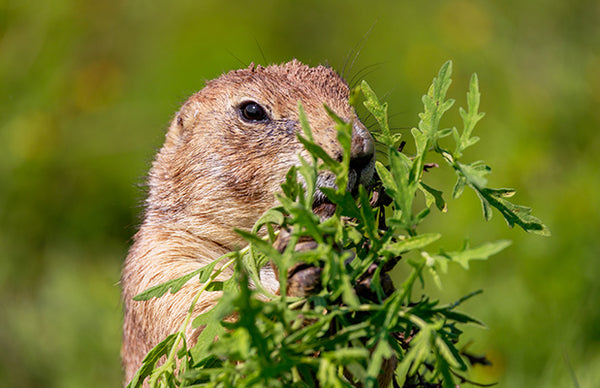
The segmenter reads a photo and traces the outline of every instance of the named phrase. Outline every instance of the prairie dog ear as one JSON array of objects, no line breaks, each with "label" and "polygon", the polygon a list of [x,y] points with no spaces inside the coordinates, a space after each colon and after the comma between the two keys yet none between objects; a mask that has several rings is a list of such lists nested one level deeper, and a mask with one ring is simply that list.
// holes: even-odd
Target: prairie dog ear
[{"label": "prairie dog ear", "polygon": [[175,115],[170,125],[167,135],[167,141],[173,145],[178,145],[185,139],[191,128],[193,128],[196,117],[197,108],[193,102],[187,101]]},{"label": "prairie dog ear", "polygon": [[169,148],[172,147],[178,147],[181,143],[183,139],[185,130],[184,127],[185,127],[184,122],[182,118],[178,112],[172,120],[166,135],[165,143],[165,147]]}]

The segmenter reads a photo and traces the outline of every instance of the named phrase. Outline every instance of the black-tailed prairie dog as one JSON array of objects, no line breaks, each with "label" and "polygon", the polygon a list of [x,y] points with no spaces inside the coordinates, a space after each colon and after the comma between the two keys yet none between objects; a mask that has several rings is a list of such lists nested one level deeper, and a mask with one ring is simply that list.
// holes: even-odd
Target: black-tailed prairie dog
[{"label": "black-tailed prairie dog", "polygon": [[[347,189],[354,190],[361,183],[367,185],[372,181],[374,161],[373,139],[348,103],[349,87],[331,68],[320,66],[312,68],[295,61],[283,65],[255,66],[230,72],[208,82],[202,90],[190,97],[176,114],[169,128],[164,145],[154,160],[147,183],[149,191],[142,223],[123,267],[122,280],[124,311],[124,337],[122,353],[126,382],[132,378],[146,353],[169,334],[178,331],[200,285],[192,281],[178,292],[144,302],[134,302],[132,297],[150,287],[182,276],[243,245],[243,241],[232,229],[251,229],[255,221],[268,209],[276,204],[274,193],[278,192],[290,167],[299,164],[299,154],[308,159],[308,154],[295,136],[301,129],[298,116],[298,102],[302,103],[308,117],[315,141],[332,157],[341,158],[342,153],[334,123],[323,107],[327,105],[340,117],[353,123],[351,172]],[[318,186],[334,186],[333,173],[322,172],[318,179]],[[278,286],[273,273],[264,274],[265,285],[276,293]],[[197,305],[198,314],[213,305],[215,299],[203,299]],[[191,328],[187,334],[189,344],[193,344],[199,333]],[[315,209],[324,201],[321,193],[315,199]]]}]

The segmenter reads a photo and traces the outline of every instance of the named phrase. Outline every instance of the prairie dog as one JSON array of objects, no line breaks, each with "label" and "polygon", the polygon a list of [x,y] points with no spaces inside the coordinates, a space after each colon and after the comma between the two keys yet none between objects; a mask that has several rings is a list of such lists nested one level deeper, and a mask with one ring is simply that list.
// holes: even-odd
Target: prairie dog
[{"label": "prairie dog", "polygon": [[[124,310],[124,332],[122,354],[126,382],[130,381],[148,351],[168,335],[179,329],[200,286],[197,282],[190,282],[175,294],[143,302],[132,301],[135,295],[154,285],[182,276],[243,245],[243,240],[233,232],[233,228],[251,229],[255,221],[268,209],[276,204],[274,193],[278,192],[290,167],[299,164],[298,154],[308,159],[308,154],[295,136],[301,129],[298,116],[298,102],[302,103],[307,114],[315,142],[334,158],[341,158],[342,153],[334,123],[322,105],[327,104],[338,116],[353,123],[351,166],[347,188],[354,191],[360,183],[368,185],[374,173],[374,141],[348,102],[349,88],[345,81],[329,68],[321,66],[311,68],[295,60],[285,64],[265,67],[252,65],[248,68],[229,72],[207,83],[203,89],[190,97],[176,114],[167,133],[165,142],[153,163],[148,180],[149,191],[142,223],[124,264],[121,281]],[[318,187],[333,187],[335,176],[329,172],[322,172],[318,179]],[[199,314],[216,303],[213,295],[199,301],[196,308]],[[266,286],[274,292],[279,288],[272,271],[263,274]],[[314,204],[315,211],[322,211],[324,196],[318,192]],[[193,345],[199,333],[198,329],[188,329],[188,344]]]}]

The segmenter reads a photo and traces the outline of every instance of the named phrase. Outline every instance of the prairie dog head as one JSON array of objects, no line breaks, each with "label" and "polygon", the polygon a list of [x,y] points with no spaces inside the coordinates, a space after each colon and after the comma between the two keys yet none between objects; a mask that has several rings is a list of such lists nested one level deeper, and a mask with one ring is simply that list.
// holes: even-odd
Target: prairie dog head
[{"label": "prairie dog head", "polygon": [[[348,189],[355,190],[359,183],[368,185],[372,179],[374,162],[374,150],[373,139],[348,103],[349,87],[332,69],[321,66],[311,68],[295,60],[282,65],[258,66],[229,72],[214,80],[208,82],[202,90],[190,97],[173,119],[164,145],[154,162],[149,181],[150,194],[147,203],[146,222],[173,224],[201,237],[207,237],[226,247],[232,248],[239,240],[229,231],[233,228],[250,228],[262,213],[276,204],[274,193],[278,192],[290,167],[299,164],[299,153],[308,159],[308,154],[295,136],[301,130],[298,115],[298,102],[302,102],[313,132],[314,140],[333,158],[341,159],[342,153],[334,123],[322,105],[327,104],[338,116],[353,123],[352,158]],[[325,171],[319,177],[318,186],[333,186],[335,176]],[[315,202],[324,201],[324,195],[318,194]]]}]

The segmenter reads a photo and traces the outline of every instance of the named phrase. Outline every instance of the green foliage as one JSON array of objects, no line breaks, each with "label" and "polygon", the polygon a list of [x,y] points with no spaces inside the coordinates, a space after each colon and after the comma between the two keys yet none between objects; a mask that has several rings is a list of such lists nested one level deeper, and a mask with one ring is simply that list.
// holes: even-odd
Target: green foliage
[{"label": "green foliage", "polygon": [[[191,321],[193,305],[180,332],[172,334],[149,353],[130,386],[139,387],[148,376],[151,386],[264,387],[348,387],[360,383],[367,387],[377,386],[377,378],[387,360],[397,358],[396,383],[408,387],[426,383],[454,387],[457,381],[467,381],[461,374],[467,371],[470,360],[458,347],[462,324],[481,324],[478,320],[456,311],[456,307],[475,293],[447,306],[424,295],[412,297],[415,283],[427,269],[439,286],[450,262],[468,269],[471,260],[484,260],[508,246],[510,241],[488,242],[471,249],[467,242],[461,251],[443,251],[433,255],[426,250],[430,244],[443,238],[440,233],[418,234],[417,229],[434,204],[441,212],[448,209],[440,191],[422,182],[427,153],[431,151],[441,154],[459,177],[452,196],[459,197],[465,184],[478,192],[488,220],[492,207],[497,208],[511,225],[518,224],[525,230],[548,235],[547,228],[522,207],[511,204],[503,198],[515,191],[504,189],[486,189],[484,175],[490,171],[481,161],[467,165],[459,162],[465,149],[478,141],[471,133],[483,114],[478,113],[479,95],[476,75],[472,77],[468,97],[468,111],[459,110],[465,126],[461,134],[455,129],[440,129],[440,119],[455,101],[446,99],[452,68],[451,62],[446,62],[423,99],[424,108],[418,127],[411,130],[417,154],[409,158],[397,149],[400,136],[391,132],[387,123],[387,104],[381,104],[365,81],[360,87],[365,97],[364,104],[380,125],[380,130],[374,133],[377,140],[387,146],[388,167],[377,161],[376,168],[382,190],[367,191],[361,186],[355,199],[345,190],[349,164],[352,126],[328,111],[337,124],[339,141],[344,150],[342,162],[333,161],[314,141],[304,111],[299,107],[304,136],[298,137],[312,156],[312,164],[302,159],[299,167],[291,169],[278,197],[281,205],[268,211],[257,223],[252,232],[237,231],[250,245],[245,250],[220,257],[228,262],[214,273],[215,262],[186,276],[154,287],[137,296],[135,300],[145,300],[178,290],[196,275],[204,286],[195,298],[214,290],[225,291],[215,308]],[[279,272],[280,290],[286,290],[288,269],[299,263],[322,267],[321,290],[304,298],[268,294],[260,285],[259,268],[272,260]],[[320,188],[336,206],[335,214],[322,223],[312,210],[312,199],[316,188],[316,179],[321,168],[335,172],[337,188]],[[398,261],[401,255],[409,256],[410,271],[395,292],[387,296],[381,282],[383,268]],[[190,322],[195,327],[205,326],[195,346],[187,349],[184,334]],[[273,247],[279,228],[291,231],[290,241],[281,253]],[[307,237],[318,243],[317,248],[307,251],[295,251],[296,241]],[[235,263],[235,276],[223,282],[214,280],[224,268]],[[451,134],[457,143],[451,154],[440,146],[439,140]],[[365,276],[370,277],[371,298],[356,290]],[[415,198],[420,191],[425,197],[425,208],[416,208]],[[266,239],[256,235],[262,227],[268,230]],[[373,196],[389,196],[388,206]],[[222,321],[226,316],[236,316],[234,321]],[[157,367],[162,356],[167,360]]]},{"label": "green foliage", "polygon": [[[600,316],[599,257],[600,203],[600,152],[600,73],[599,16],[594,2],[500,1],[380,1],[366,7],[339,0],[311,3],[271,1],[257,7],[241,7],[239,2],[208,1],[152,2],[141,8],[136,2],[0,1],[0,86],[0,151],[0,306],[1,380],[5,386],[61,388],[120,385],[121,320],[119,271],[138,224],[144,192],[140,187],[156,150],[161,146],[169,119],[185,98],[224,71],[255,63],[281,63],[295,57],[309,64],[329,63],[352,83],[364,77],[390,108],[389,126],[411,139],[404,127],[417,126],[422,94],[446,57],[454,59],[453,83],[448,93],[457,103],[442,119],[442,126],[463,129],[457,106],[467,109],[466,94],[471,69],[477,69],[483,96],[479,110],[488,113],[474,133],[483,139],[464,153],[466,162],[483,159],[494,168],[489,180],[491,187],[516,187],[519,191],[511,202],[534,205],[534,210],[552,230],[551,240],[523,233],[519,228],[508,229],[496,209],[493,221],[478,224],[481,205],[466,185],[464,196],[454,202],[446,178],[456,178],[437,157],[431,159],[444,167],[425,174],[426,184],[443,189],[449,212],[441,215],[434,206],[419,232],[441,232],[444,237],[432,246],[458,251],[467,235],[475,246],[488,239],[511,239],[515,243],[492,261],[473,263],[469,272],[451,266],[441,291],[428,282],[429,293],[446,303],[476,287],[487,291],[464,307],[495,330],[467,329],[462,337],[475,340],[471,351],[488,353],[494,367],[473,369],[472,378],[509,387],[544,386],[574,387],[571,373],[583,388],[600,382]],[[359,54],[346,62],[348,52],[374,24]],[[369,128],[378,124],[364,115],[362,105],[358,113]],[[403,280],[403,262],[392,274],[394,280]],[[455,149],[452,137],[443,139],[451,152]],[[406,152],[414,155],[409,141]]]},{"label": "green foliage", "polygon": [[158,298],[169,292],[173,294],[180,290],[189,280],[196,276],[199,276],[199,283],[206,283],[211,275],[213,274],[214,266],[229,255],[225,255],[205,266],[182,277],[165,282],[153,287],[152,287],[137,295],[132,299],[139,301],[147,300],[153,298]]}]

